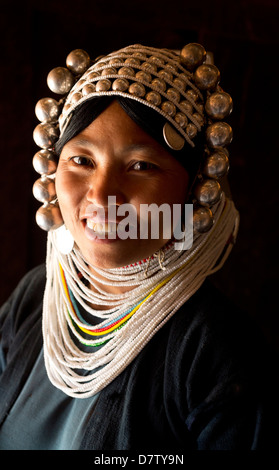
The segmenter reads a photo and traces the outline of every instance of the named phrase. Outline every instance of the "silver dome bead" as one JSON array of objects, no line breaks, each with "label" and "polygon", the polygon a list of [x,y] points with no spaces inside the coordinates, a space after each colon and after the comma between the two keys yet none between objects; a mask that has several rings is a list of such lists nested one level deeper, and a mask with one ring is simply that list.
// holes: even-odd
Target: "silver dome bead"
[{"label": "silver dome bead", "polygon": [[55,154],[51,151],[45,149],[39,151],[34,155],[33,160],[33,166],[36,172],[42,175],[44,174],[49,175],[55,173],[55,172],[57,168],[57,158]]},{"label": "silver dome bead", "polygon": [[121,75],[132,77],[136,76],[135,75],[135,72],[132,67],[127,66],[123,66],[125,67],[121,67],[118,71],[118,74]]},{"label": "silver dome bead", "polygon": [[87,80],[90,81],[95,79],[96,78],[100,77],[100,73],[98,72],[93,71],[89,73],[87,77]]},{"label": "silver dome bead", "polygon": [[173,76],[171,72],[163,69],[158,72],[159,77],[160,77],[165,80],[165,79],[171,81],[173,80]]},{"label": "silver dome bead", "polygon": [[186,127],[186,132],[190,139],[192,139],[196,137],[198,130],[196,126],[192,123],[189,123]]},{"label": "silver dome bead", "polygon": [[213,205],[219,201],[221,194],[221,189],[220,185],[217,181],[212,179],[208,179],[198,183],[195,187],[194,190],[194,195],[198,201],[202,206],[209,206]]},{"label": "silver dome bead", "polygon": [[185,91],[186,85],[185,81],[179,78],[175,78],[174,81],[175,86],[180,90],[183,91]]},{"label": "silver dome bead", "polygon": [[211,64],[204,64],[199,66],[196,70],[194,74],[194,80],[196,85],[202,90],[210,90],[214,89],[217,85],[220,79],[220,73],[218,69],[215,65]]},{"label": "silver dome bead", "polygon": [[54,99],[52,98],[41,98],[37,103],[35,107],[35,113],[38,120],[42,122],[46,122],[57,121],[58,118],[60,113],[60,106],[58,102]]},{"label": "silver dome bead", "polygon": [[149,59],[149,61],[156,65],[161,67],[164,66],[164,62],[165,63],[163,59],[155,56],[151,56]]},{"label": "silver dome bead", "polygon": [[152,82],[151,84],[159,91],[165,92],[163,91],[165,91],[167,87],[166,83],[163,79],[157,78],[155,78]]},{"label": "silver dome bead", "polygon": [[56,193],[54,180],[52,178],[42,177],[35,181],[35,182],[33,186],[33,194],[36,199],[41,202],[46,203],[44,202],[49,202],[55,199],[56,197]]},{"label": "silver dome bead", "polygon": [[75,82],[74,76],[72,74],[67,68],[61,67],[57,67],[52,70],[49,73],[47,77],[47,83],[50,90],[57,94],[65,94],[69,92],[73,86]]},{"label": "silver dome bead", "polygon": [[229,169],[229,160],[227,154],[221,149],[219,149],[219,150],[210,155],[207,159],[204,166],[203,170],[203,174],[211,178],[213,178],[217,179],[222,177],[226,175]]},{"label": "silver dome bead", "polygon": [[134,82],[136,83],[132,83],[129,88],[129,93],[138,97],[144,97],[146,92],[144,85],[143,85],[140,83]]},{"label": "silver dome bead", "polygon": [[36,221],[39,227],[46,231],[56,229],[63,225],[63,220],[59,206],[56,204],[46,204],[48,205],[41,206],[38,210],[36,214]]},{"label": "silver dome bead", "polygon": [[59,135],[59,131],[58,127],[53,125],[49,123],[40,123],[42,124],[38,124],[34,130],[33,134],[33,138],[36,144],[40,147],[45,149],[53,147],[53,146],[58,139]]},{"label": "silver dome bead", "polygon": [[147,72],[152,73],[156,73],[157,71],[157,67],[154,63],[144,62],[142,65],[142,69]]},{"label": "silver dome bead", "polygon": [[176,113],[175,117],[175,121],[183,128],[187,125],[188,121],[187,117],[183,113],[179,112],[177,113]]},{"label": "silver dome bead", "polygon": [[88,68],[90,64],[90,57],[87,52],[81,49],[75,49],[67,56],[66,60],[66,64],[69,69],[75,74],[80,75],[78,74],[83,74]]},{"label": "silver dome bead", "polygon": [[185,109],[185,112],[187,112],[191,114],[193,113],[193,107],[191,103],[186,100],[180,102],[180,107],[181,105],[184,111]]},{"label": "silver dome bead", "polygon": [[111,84],[110,80],[106,79],[101,79],[103,80],[99,80],[96,84],[96,92],[104,92],[109,90],[111,86]]},{"label": "silver dome bead", "polygon": [[194,43],[190,43],[183,47],[181,51],[181,58],[183,63],[186,67],[187,69],[192,70],[198,66],[202,64],[206,57],[206,52],[204,48],[200,44]]},{"label": "silver dome bead", "polygon": [[211,118],[221,120],[231,113],[233,105],[232,98],[228,93],[222,92],[216,92],[209,96],[205,105],[205,111]]},{"label": "silver dome bead", "polygon": [[101,75],[103,76],[117,74],[117,70],[113,67],[106,67],[106,68],[102,70]]},{"label": "silver dome bead", "polygon": [[81,92],[78,92],[74,93],[71,97],[71,104],[73,104],[78,103],[83,96]]},{"label": "silver dome bead", "polygon": [[112,89],[115,91],[119,91],[124,92],[129,88],[129,81],[123,78],[119,78],[115,80],[112,85]]},{"label": "silver dome bead", "polygon": [[152,75],[148,72],[144,71],[138,71],[136,74],[136,78],[140,80],[144,81],[148,83],[150,83],[152,79]]},{"label": "silver dome bead", "polygon": [[[129,58],[125,59],[124,63],[128,65],[135,66],[140,66],[140,60],[138,58],[132,57],[127,57]],[[118,60],[119,62],[119,59]]]},{"label": "silver dome bead", "polygon": [[150,103],[156,106],[159,106],[161,103],[161,96],[158,92],[154,91],[149,91],[146,96],[146,100]]},{"label": "silver dome bead", "polygon": [[165,113],[172,117],[176,114],[176,107],[173,103],[169,101],[165,101],[162,105],[161,108]]},{"label": "silver dome bead", "polygon": [[86,84],[82,89],[82,92],[83,96],[87,96],[88,94],[93,93],[96,91],[96,85],[91,83],[90,84]]},{"label": "silver dome bead", "polygon": [[200,233],[204,233],[210,230],[212,226],[214,221],[213,219],[213,215],[210,209],[206,207],[200,207],[193,210],[193,226],[194,230]]},{"label": "silver dome bead", "polygon": [[180,98],[180,92],[173,88],[169,88],[167,91],[167,94],[170,100],[179,102]]},{"label": "silver dome bead", "polygon": [[206,136],[207,142],[209,146],[214,148],[217,147],[221,147],[229,145],[232,140],[233,134],[232,129],[230,125],[224,122],[217,122],[213,124],[212,124],[207,128],[206,132]]}]

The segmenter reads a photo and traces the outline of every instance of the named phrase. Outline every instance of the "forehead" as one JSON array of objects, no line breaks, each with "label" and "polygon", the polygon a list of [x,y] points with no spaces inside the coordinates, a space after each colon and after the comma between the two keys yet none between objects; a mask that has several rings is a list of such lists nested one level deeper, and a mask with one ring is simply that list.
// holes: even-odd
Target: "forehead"
[{"label": "forehead", "polygon": [[102,149],[112,145],[123,149],[127,148],[132,149],[136,149],[145,148],[154,153],[158,153],[162,159],[167,158],[177,163],[177,161],[161,144],[139,126],[122,108],[117,101],[113,101],[105,110],[84,129],[67,143],[63,148],[76,147],[87,147],[85,148],[96,147]]}]

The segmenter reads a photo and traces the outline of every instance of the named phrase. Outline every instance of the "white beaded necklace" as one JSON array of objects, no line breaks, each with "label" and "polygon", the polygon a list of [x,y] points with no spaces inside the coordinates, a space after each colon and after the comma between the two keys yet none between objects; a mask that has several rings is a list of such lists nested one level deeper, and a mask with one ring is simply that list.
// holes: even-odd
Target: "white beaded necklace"
[{"label": "white beaded necklace", "polygon": [[[48,376],[53,385],[72,397],[86,398],[95,395],[107,385],[125,369],[156,333],[187,300],[197,291],[207,276],[221,267],[230,252],[231,244],[224,250],[232,234],[236,235],[238,227],[238,214],[232,201],[225,199],[224,194],[215,212],[215,223],[209,233],[196,235],[191,250],[177,251],[172,244],[166,251],[162,269],[155,255],[148,263],[137,263],[133,266],[106,270],[94,268],[90,270],[79,249],[75,247],[69,255],[62,255],[57,248],[54,231],[48,233],[47,276],[43,307],[43,330],[45,363]],[[61,270],[63,271],[69,288],[76,301],[92,316],[99,319],[98,328],[111,324],[137,304],[141,303],[126,323],[119,329],[108,332],[104,338],[108,341],[99,348],[90,348],[94,352],[85,352],[72,338],[73,333],[78,341],[83,342],[85,338],[78,332],[79,328],[89,328],[87,323],[79,319],[75,319],[78,328],[74,328],[69,313],[72,307],[64,288]],[[129,291],[119,294],[109,294],[99,287],[101,282],[104,285],[132,287]],[[88,345],[92,346],[100,344],[100,337],[87,340]],[[95,288],[91,289],[79,277],[78,272]],[[77,368],[86,371],[86,375],[78,373]],[[92,304],[99,305],[103,309],[91,308]],[[222,262],[217,265],[222,254]]]}]

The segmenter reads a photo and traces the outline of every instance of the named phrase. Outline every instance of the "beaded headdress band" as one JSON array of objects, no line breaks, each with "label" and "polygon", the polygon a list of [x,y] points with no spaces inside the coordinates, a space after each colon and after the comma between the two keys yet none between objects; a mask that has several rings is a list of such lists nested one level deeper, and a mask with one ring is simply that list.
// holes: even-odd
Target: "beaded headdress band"
[{"label": "beaded headdress band", "polygon": [[[44,98],[38,101],[35,110],[36,116],[41,123],[36,126],[33,136],[35,142],[41,149],[33,157],[33,166],[41,176],[33,185],[33,193],[36,199],[43,203],[36,215],[37,224],[44,230],[54,230],[64,224],[55,192],[55,174],[57,167],[57,157],[54,151],[54,146],[65,130],[76,108],[86,101],[95,97],[116,95],[134,99],[155,110],[166,119],[162,133],[168,146],[174,150],[182,150],[186,143],[194,148],[197,135],[204,128],[206,138],[205,145],[205,158],[192,190],[192,201],[194,205],[194,229],[201,233],[210,230],[214,221],[212,207],[219,202],[222,190],[218,180],[226,174],[229,168],[228,152],[226,146],[232,141],[232,128],[223,119],[230,114],[232,107],[232,100],[229,94],[224,92],[219,85],[220,73],[217,67],[211,63],[202,45],[191,43],[182,48],[181,52],[152,48],[140,45],[133,45],[97,59],[93,62],[85,51],[78,49],[71,52],[66,59],[66,67],[57,67],[50,72],[47,78],[48,86],[52,92],[64,96],[59,102],[53,98]],[[188,152],[185,148],[185,160]]]}]

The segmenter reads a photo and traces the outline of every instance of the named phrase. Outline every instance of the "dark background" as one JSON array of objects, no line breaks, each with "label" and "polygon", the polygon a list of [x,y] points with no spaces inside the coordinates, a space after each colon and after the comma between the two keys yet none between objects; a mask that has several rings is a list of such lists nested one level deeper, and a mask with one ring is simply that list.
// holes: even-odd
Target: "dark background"
[{"label": "dark background", "polygon": [[231,167],[229,179],[235,203],[240,212],[241,222],[238,242],[224,268],[212,279],[222,290],[255,319],[272,345],[279,350],[278,291],[278,133],[278,90],[279,2],[274,0],[210,0],[173,1],[157,0],[127,1],[119,0],[35,1],[13,2],[0,1],[1,69],[1,91],[0,95],[1,115],[0,179],[1,223],[0,264],[1,268],[0,303],[4,302],[26,271],[45,260],[45,246],[46,234],[39,229],[33,219],[39,205],[32,196],[32,185],[38,177],[32,166],[33,155],[38,150],[32,139],[33,128],[38,124],[34,114],[35,103],[42,97],[53,96],[46,86],[47,73],[54,67],[65,64],[66,55],[75,48],[84,48],[93,58],[133,43],[180,49],[188,42],[200,42],[208,50],[214,52],[215,62],[221,71],[221,86],[234,97],[234,110],[229,121],[234,130],[234,140],[230,147]]}]

